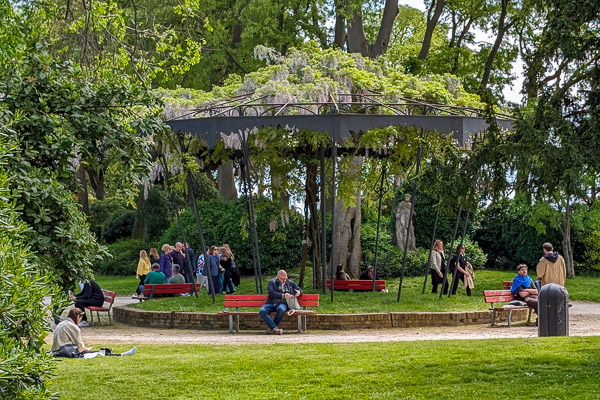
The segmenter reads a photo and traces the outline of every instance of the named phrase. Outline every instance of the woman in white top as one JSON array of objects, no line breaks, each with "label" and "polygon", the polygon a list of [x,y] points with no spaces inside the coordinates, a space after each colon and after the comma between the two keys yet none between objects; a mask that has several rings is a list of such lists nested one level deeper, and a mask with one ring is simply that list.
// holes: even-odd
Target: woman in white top
[{"label": "woman in white top", "polygon": [[[83,311],[78,308],[72,308],[68,315],[68,318],[58,324],[54,330],[52,347],[51,350],[54,355],[57,355],[69,357],[74,350],[78,353],[83,353],[89,351],[90,349],[86,347],[82,341],[80,329],[78,325],[82,321]],[[64,351],[65,346],[69,346],[69,351]],[[61,354],[61,349],[63,349],[64,354]]]},{"label": "woman in white top", "polygon": [[[430,269],[432,281],[432,293],[437,293],[438,285],[443,283],[444,275],[447,271],[447,267],[445,262],[444,251],[444,246],[442,241],[438,239],[434,243],[432,250],[430,265]],[[448,283],[447,281],[443,288],[443,294],[447,294],[448,290]]]}]

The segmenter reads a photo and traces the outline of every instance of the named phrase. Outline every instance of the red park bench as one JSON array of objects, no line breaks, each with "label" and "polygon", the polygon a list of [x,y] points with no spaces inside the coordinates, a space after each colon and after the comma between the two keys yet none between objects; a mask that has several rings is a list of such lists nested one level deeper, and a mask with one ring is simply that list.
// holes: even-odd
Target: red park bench
[{"label": "red park bench", "polygon": [[[163,295],[180,294],[191,293],[193,289],[193,283],[186,283],[184,284],[150,284],[144,285],[143,296],[132,296],[132,299],[135,299],[141,301],[152,299],[155,295]],[[196,298],[201,287],[201,284],[196,283]]]},{"label": "red park bench", "polygon": [[86,309],[90,310],[91,318],[91,323],[93,326],[94,320],[93,313],[96,312],[98,320],[98,323],[100,323],[100,317],[99,312],[107,312],[109,319],[109,324],[112,325],[112,321],[110,312],[116,297],[116,292],[114,292],[102,289],[104,296],[104,303],[108,303],[108,307],[100,306],[101,307],[95,306],[85,306]]},{"label": "red park bench", "polygon": [[[525,309],[529,309],[527,323],[530,323],[533,308],[526,306],[514,306],[506,305],[499,307],[494,304],[497,303],[509,302],[516,300],[512,295],[511,290],[485,290],[484,293],[484,298],[485,302],[490,304],[491,306],[490,310],[492,311],[491,326],[494,326],[496,314],[498,312],[508,312],[508,325],[510,328],[511,324],[512,311],[517,310]],[[512,282],[509,283],[512,285]]]},{"label": "red park bench", "polygon": [[[220,315],[229,315],[229,332],[233,333],[233,316],[236,316],[236,331],[239,332],[239,315],[256,315],[259,311],[240,311],[240,308],[259,308],[266,303],[268,295],[225,295],[224,300],[224,307],[228,307],[235,308],[235,311],[224,311],[217,313]],[[297,297],[300,306],[304,308],[307,307],[319,307],[319,294],[303,294]],[[298,315],[298,333],[301,333],[302,329],[307,330],[306,316],[310,314],[314,315],[317,311],[303,309],[301,310],[295,310],[294,315]]]},{"label": "red park bench", "polygon": [[[354,291],[372,291],[373,281],[371,280],[334,280],[334,290],[348,290],[352,289]],[[386,287],[386,283],[385,280],[376,280],[376,291],[385,291]],[[329,278],[326,282],[327,288],[331,290],[331,281]]]}]

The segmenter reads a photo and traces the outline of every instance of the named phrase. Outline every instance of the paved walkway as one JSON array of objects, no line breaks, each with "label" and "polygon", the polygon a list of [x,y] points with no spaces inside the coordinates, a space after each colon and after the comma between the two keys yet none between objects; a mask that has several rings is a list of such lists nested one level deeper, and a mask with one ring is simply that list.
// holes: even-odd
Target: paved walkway
[{"label": "paved walkway", "polygon": [[[155,329],[143,327],[134,327],[124,324],[116,323],[112,326],[93,326],[82,330],[84,342],[91,345],[101,344],[190,344],[231,345],[275,343],[344,343],[431,340],[477,339],[502,338],[520,338],[537,337],[537,327],[520,325],[493,327],[486,325],[447,327],[406,328],[376,330],[334,331],[310,331],[306,333],[286,332],[282,336],[268,335],[255,331],[230,334],[225,331],[211,331],[168,329]],[[572,302],[573,306],[570,310],[570,336],[600,336],[600,304],[580,302]],[[121,305],[132,303],[130,298],[118,297],[114,305]]]}]

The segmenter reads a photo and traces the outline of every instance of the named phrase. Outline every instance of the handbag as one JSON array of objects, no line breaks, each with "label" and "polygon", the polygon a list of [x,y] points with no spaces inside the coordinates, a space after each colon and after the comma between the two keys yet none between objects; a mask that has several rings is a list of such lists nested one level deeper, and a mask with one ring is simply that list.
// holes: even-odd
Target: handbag
[{"label": "handbag", "polygon": [[286,302],[289,310],[300,310],[302,309],[299,304],[297,297],[293,296],[295,297],[287,298],[286,297]]},{"label": "handbag", "polygon": [[68,344],[67,345],[63,345],[59,350],[55,352],[54,356],[57,357],[75,358],[79,357],[78,349],[76,345]]}]

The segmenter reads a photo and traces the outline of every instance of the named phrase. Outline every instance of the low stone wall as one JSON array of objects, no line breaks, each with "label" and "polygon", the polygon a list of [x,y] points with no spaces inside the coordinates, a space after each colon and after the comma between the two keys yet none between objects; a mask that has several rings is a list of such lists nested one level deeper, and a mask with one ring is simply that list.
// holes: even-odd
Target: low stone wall
[{"label": "low stone wall", "polygon": [[[450,312],[402,312],[351,314],[319,314],[307,316],[307,330],[342,330],[398,328],[470,325],[489,324],[491,320],[491,311],[482,311]],[[141,310],[125,306],[113,307],[114,320],[131,325],[158,328],[174,328],[208,330],[229,330],[229,320],[227,315],[219,315],[214,313],[163,311],[153,311]],[[256,314],[239,315],[240,330],[261,330],[266,329],[264,323],[256,312]],[[286,316],[279,326],[285,330],[297,330],[297,316],[290,317]],[[528,310],[514,310],[512,316],[513,323],[527,319]],[[497,323],[506,323],[508,313],[497,313]]]}]

